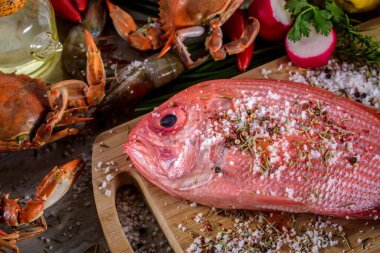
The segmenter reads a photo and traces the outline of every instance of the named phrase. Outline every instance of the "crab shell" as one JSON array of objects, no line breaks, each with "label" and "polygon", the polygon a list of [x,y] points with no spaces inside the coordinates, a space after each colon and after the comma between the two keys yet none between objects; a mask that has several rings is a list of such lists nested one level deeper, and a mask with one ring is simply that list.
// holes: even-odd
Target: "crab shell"
[{"label": "crab shell", "polygon": [[[215,0],[200,0],[195,2],[187,0],[188,1],[178,1],[160,0],[160,23],[162,24],[162,28],[166,33],[168,37],[174,32],[180,28],[192,26],[202,25],[206,25],[208,21],[214,17],[222,14],[230,9],[231,5],[235,3],[238,7],[243,1],[223,0],[225,1]],[[233,14],[232,11],[229,16]]]},{"label": "crab shell", "polygon": [[176,31],[181,28],[195,26],[205,26],[212,19],[220,15],[226,21],[243,2],[242,0],[226,0],[222,1],[218,0],[213,0],[185,1],[178,1],[160,0],[159,4],[161,29],[164,31],[163,39],[167,39],[167,42],[162,52],[166,52],[171,47],[173,43]]},{"label": "crab shell", "polygon": [[15,13],[25,5],[26,1],[27,0],[0,0],[0,17],[14,14]]},{"label": "crab shell", "polygon": [[22,141],[22,139],[29,138],[30,133],[36,130],[36,127],[45,117],[50,108],[49,102],[46,96],[48,90],[43,79],[33,79],[25,75],[4,74],[0,72],[0,104],[2,105],[0,108],[0,140],[14,140],[18,142]]}]

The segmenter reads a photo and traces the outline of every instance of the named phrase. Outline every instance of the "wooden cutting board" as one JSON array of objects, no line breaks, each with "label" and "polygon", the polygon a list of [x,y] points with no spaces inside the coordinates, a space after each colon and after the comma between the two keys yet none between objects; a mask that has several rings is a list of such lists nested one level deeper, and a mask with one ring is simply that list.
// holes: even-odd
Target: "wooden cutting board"
[{"label": "wooden cutting board", "polygon": [[[196,222],[192,219],[199,213],[208,214],[206,219],[221,222],[225,228],[233,225],[234,218],[209,213],[210,209],[204,206],[191,207],[184,200],[170,196],[144,179],[136,170],[123,152],[123,145],[128,139],[128,133],[141,118],[137,118],[103,133],[96,138],[93,148],[92,163],[92,177],[94,196],[99,217],[105,237],[112,253],[127,252],[134,252],[125,236],[118,218],[115,203],[117,188],[127,184],[133,184],[139,188],[170,244],[175,252],[184,252],[193,241],[193,236],[190,231],[198,232],[203,225]],[[342,225],[355,252],[380,252],[380,226],[379,221],[371,221],[367,224],[360,220],[349,220],[333,218],[332,222]],[[235,78],[263,78],[262,69],[272,70],[268,77],[273,79],[288,80],[288,71],[296,71],[301,72],[306,71],[288,65],[288,57],[283,57],[238,76]],[[107,167],[107,163],[114,164],[110,166],[113,179],[108,182],[104,171],[98,169],[100,164],[102,168]],[[344,243],[339,243],[339,245],[329,249],[328,252],[341,252],[350,248]],[[364,251],[362,244],[358,243],[358,239],[372,238],[368,241],[372,245]],[[301,223],[315,216],[306,214],[297,216],[297,223]],[[106,196],[105,189],[99,189],[103,182],[107,182],[107,188],[111,196]],[[371,22],[369,27],[380,26],[380,18]],[[184,232],[178,228],[178,224],[184,224],[188,229]],[[379,36],[380,32],[376,32],[375,35]]]}]

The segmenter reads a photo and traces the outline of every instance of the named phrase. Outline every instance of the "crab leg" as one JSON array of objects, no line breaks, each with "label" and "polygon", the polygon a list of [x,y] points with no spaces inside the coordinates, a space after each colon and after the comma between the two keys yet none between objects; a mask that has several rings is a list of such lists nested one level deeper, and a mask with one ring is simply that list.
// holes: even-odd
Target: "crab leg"
[{"label": "crab leg", "polygon": [[[53,142],[65,137],[78,134],[79,130],[76,128],[68,128],[57,132],[51,133],[49,129],[48,131],[45,125],[42,126],[46,128],[41,129],[39,133],[40,135],[35,138],[32,143],[28,142],[29,141],[24,141],[21,147],[17,142],[13,141],[0,141],[0,152],[5,151],[15,151],[28,148],[41,146],[44,144]],[[92,120],[92,118],[68,118],[67,120],[65,119],[61,120],[56,126],[64,126],[68,124],[73,124],[78,122],[82,122]],[[46,130],[45,134],[47,135],[46,139],[41,136],[42,130]]]},{"label": "crab leg", "polygon": [[[15,241],[7,241],[6,239],[2,239],[0,234],[0,246],[1,247],[7,248],[11,250],[16,253],[19,253],[20,252],[18,248],[15,243]],[[0,248],[0,252],[4,252],[5,253],[5,251],[2,251],[1,248]]]},{"label": "crab leg", "polygon": [[208,49],[213,59],[220,60],[224,59],[226,57],[226,53],[224,50],[220,50],[222,49],[223,41],[223,35],[221,27],[223,23],[221,21],[219,18],[215,18],[210,21],[209,25],[210,25],[211,34],[206,38],[206,42],[205,43],[206,49]]},{"label": "crab leg", "polygon": [[0,152],[5,151],[16,151],[21,149],[23,147],[20,147],[20,146],[17,142],[13,141],[8,141],[0,140]]},{"label": "crab leg", "polygon": [[21,229],[15,230],[11,233],[10,234],[6,233],[0,229],[0,253],[1,251],[1,247],[4,247],[10,249],[14,252],[19,252],[19,250],[16,244],[17,241],[28,239],[37,235],[45,231],[46,231],[47,227],[46,221],[44,217],[42,216],[37,220],[39,220],[37,224],[27,227],[25,227]]},{"label": "crab leg", "polygon": [[0,229],[0,240],[9,240],[16,241],[19,237],[19,233],[17,232],[9,234]]},{"label": "crab leg", "polygon": [[224,47],[228,54],[236,54],[241,52],[245,50],[249,45],[253,43],[253,42],[257,36],[260,28],[260,24],[258,20],[252,17],[251,16],[248,20],[248,24],[241,37],[241,38],[231,42],[224,45]]},{"label": "crab leg", "polygon": [[93,118],[89,118],[73,117],[65,117],[61,119],[56,125],[58,127],[66,126],[75,124],[76,123],[85,122],[93,120]]},{"label": "crab leg", "polygon": [[208,49],[213,59],[217,60],[221,60],[225,58],[227,53],[231,55],[242,52],[252,43],[257,36],[260,26],[258,20],[254,18],[249,18],[249,22],[240,39],[231,42],[223,46],[223,36],[222,32],[221,27],[231,16],[242,3],[242,0],[233,0],[226,8],[226,9],[220,17],[218,16],[210,20],[209,24],[211,32],[209,36],[206,39],[206,49]]},{"label": "crab leg", "polygon": [[116,30],[121,37],[129,42],[132,47],[142,51],[158,49],[162,44],[160,37],[161,33],[160,24],[157,22],[150,23],[146,25],[139,29],[137,29],[137,26],[132,17],[126,12],[117,6],[113,4],[108,0],[106,0],[107,6],[109,10],[112,21]]},{"label": "crab leg", "polygon": [[175,35],[175,43],[180,56],[184,64],[187,68],[192,68],[197,66],[201,64],[205,61],[206,61],[208,57],[207,56],[199,59],[195,62],[191,59],[190,54],[187,48],[184,43],[183,43],[186,38],[194,37],[198,37],[202,35],[205,31],[204,27],[200,26],[193,26],[195,27],[184,28],[177,31]]},{"label": "crab leg", "polygon": [[213,31],[206,41],[206,48],[208,48],[212,57],[216,60],[221,60],[225,58],[227,53],[231,55],[232,54],[236,54],[244,51],[256,38],[260,28],[260,24],[258,20],[252,17],[249,17],[248,24],[246,28],[243,32],[241,38],[223,45],[222,42],[222,35],[221,28],[222,22],[218,20],[214,20],[210,21],[210,25]]},{"label": "crab leg", "polygon": [[[53,85],[48,95],[49,102],[52,108],[58,108],[62,102],[62,97],[65,96],[66,102],[66,108],[64,108],[65,115],[71,109],[73,113],[78,109],[79,113],[81,111],[83,112],[88,110],[89,105],[88,107],[84,92],[85,93],[89,86],[84,82],[77,80],[64,80]],[[61,119],[64,116],[62,115]]]},{"label": "crab leg", "polygon": [[80,131],[76,128],[69,128],[53,133],[46,141],[46,143],[49,143],[54,142],[65,137],[73,135],[77,135],[79,132]]},{"label": "crab leg", "polygon": [[59,112],[55,112],[52,117],[49,117],[46,122],[47,123],[42,124],[37,130],[36,135],[31,145],[34,147],[38,147],[43,145],[49,141],[52,135],[54,127],[55,127],[56,123],[60,121],[62,118],[65,112],[66,106],[67,108],[68,98],[68,92],[66,89],[62,89],[58,90],[57,89],[50,91],[49,98],[54,96],[50,94],[55,94],[55,96],[56,96],[58,101],[53,101],[56,102],[50,106],[53,108],[57,108]]},{"label": "crab leg", "polygon": [[222,23],[223,25],[236,10],[242,4],[243,0],[233,0],[229,2],[225,8],[225,10],[221,12],[221,15],[218,15],[210,20],[209,23],[211,33],[210,34],[206,39],[206,49],[210,49],[209,50],[214,59],[223,59],[226,57],[220,58],[221,57],[220,55],[219,58],[214,58],[214,54],[221,49],[222,45],[222,40],[223,34],[221,29]]},{"label": "crab leg", "polygon": [[33,237],[37,235],[42,233],[47,230],[47,225],[46,220],[44,216],[40,216],[37,220],[36,223],[31,226],[27,226],[23,228],[17,230],[17,232],[19,235],[16,241],[20,241],[28,239]]}]

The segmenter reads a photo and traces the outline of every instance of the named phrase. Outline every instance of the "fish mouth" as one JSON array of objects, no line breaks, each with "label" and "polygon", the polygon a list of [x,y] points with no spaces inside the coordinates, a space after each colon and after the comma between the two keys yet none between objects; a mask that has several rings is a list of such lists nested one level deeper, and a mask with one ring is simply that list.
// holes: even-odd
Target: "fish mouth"
[{"label": "fish mouth", "polygon": [[177,156],[173,148],[163,147],[155,144],[143,138],[139,137],[140,138],[135,138],[126,143],[124,147],[125,152],[130,158],[132,162],[141,173],[148,178],[152,178],[153,175],[158,178],[167,177],[170,170],[173,164],[176,160]]},{"label": "fish mouth", "polygon": [[174,148],[160,146],[150,142],[142,137],[137,137],[125,144],[125,153],[127,153],[138,171],[147,179],[159,187],[172,193],[177,190],[182,191],[190,190],[201,186],[208,183],[213,178],[213,174],[208,170],[201,168],[196,171],[196,175],[192,174],[187,175],[182,173],[172,173],[177,171],[176,170],[175,162],[178,156]]}]

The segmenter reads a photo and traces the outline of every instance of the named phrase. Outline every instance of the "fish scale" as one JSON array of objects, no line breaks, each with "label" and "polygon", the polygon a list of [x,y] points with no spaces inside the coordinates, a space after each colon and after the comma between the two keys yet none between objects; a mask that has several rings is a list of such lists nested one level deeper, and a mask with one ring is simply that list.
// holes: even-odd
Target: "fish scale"
[{"label": "fish scale", "polygon": [[[290,82],[281,81],[249,79],[245,80],[215,80],[199,84],[177,94],[145,117],[141,121],[131,133],[129,142],[125,146],[125,150],[138,170],[150,181],[167,192],[205,205],[229,209],[274,210],[294,212],[307,212],[344,217],[372,218],[377,219],[380,202],[380,118],[378,112],[355,102],[318,88]],[[159,112],[169,109],[179,120],[169,130],[159,125],[159,120],[166,115]],[[166,162],[166,167],[162,170],[158,146],[170,146],[175,162]],[[179,172],[177,177],[168,178],[172,171]]]}]

